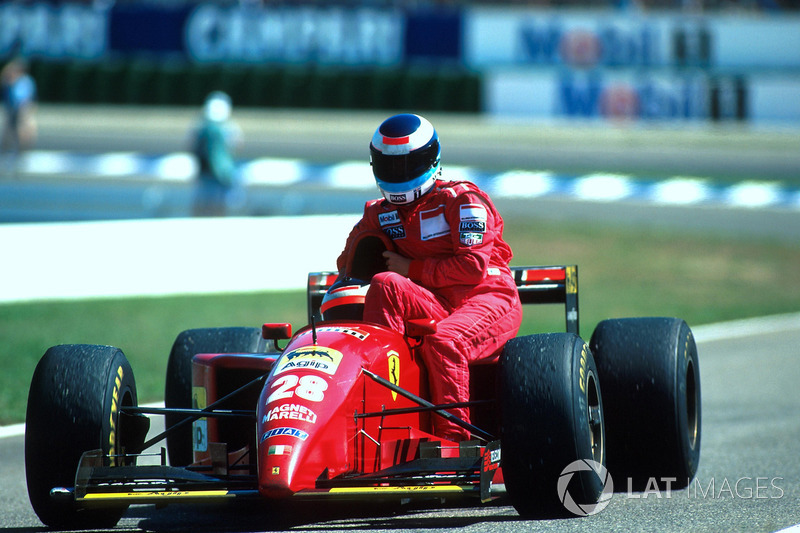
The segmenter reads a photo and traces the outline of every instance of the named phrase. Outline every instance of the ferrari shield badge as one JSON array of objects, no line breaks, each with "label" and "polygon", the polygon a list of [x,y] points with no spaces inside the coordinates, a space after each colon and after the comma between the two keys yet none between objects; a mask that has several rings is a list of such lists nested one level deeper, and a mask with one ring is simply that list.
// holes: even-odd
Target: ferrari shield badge
[{"label": "ferrari shield badge", "polygon": [[[400,361],[398,352],[392,350],[388,352],[388,362],[389,380],[393,385],[399,386],[399,367]],[[393,391],[391,392],[393,400],[396,400],[397,396],[397,392]]]}]

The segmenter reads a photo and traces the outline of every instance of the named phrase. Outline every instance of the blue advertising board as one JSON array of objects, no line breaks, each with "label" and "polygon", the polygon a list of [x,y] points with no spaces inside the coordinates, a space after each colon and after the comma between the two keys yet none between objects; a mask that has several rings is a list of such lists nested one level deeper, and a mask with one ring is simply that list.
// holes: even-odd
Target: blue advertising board
[{"label": "blue advertising board", "polygon": [[16,54],[20,54],[30,57],[100,59],[108,52],[108,13],[106,9],[79,4],[69,4],[53,5],[42,3],[25,4],[13,2],[0,3],[0,58]]},{"label": "blue advertising board", "polygon": [[182,31],[191,10],[190,5],[162,6],[155,10],[152,5],[131,3],[132,4],[116,4],[108,11],[108,51],[125,53],[134,52],[144,52],[160,54],[183,54],[183,44]]},{"label": "blue advertising board", "polygon": [[192,11],[183,28],[185,53],[196,62],[258,62],[313,63],[331,65],[395,65],[403,60],[403,18],[400,12],[392,9],[346,8],[339,6],[296,6],[260,7],[238,6],[229,7],[212,4],[202,4]]},{"label": "blue advertising board", "polygon": [[116,3],[107,8],[80,4],[54,4],[28,3],[0,3],[0,58],[19,52],[30,57],[91,59],[142,54],[178,57],[197,63],[306,63],[326,65],[367,66],[396,66],[408,61],[430,61],[459,62],[461,53],[461,11],[429,9],[407,11],[393,8],[347,7],[340,5],[288,5],[268,6],[205,4],[160,5],[156,4]]}]

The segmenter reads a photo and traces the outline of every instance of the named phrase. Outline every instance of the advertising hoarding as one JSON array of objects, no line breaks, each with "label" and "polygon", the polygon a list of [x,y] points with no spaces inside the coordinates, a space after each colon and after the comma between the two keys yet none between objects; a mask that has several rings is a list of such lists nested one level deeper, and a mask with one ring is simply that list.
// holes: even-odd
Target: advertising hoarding
[{"label": "advertising hoarding", "polygon": [[764,69],[800,68],[800,15],[775,15],[719,14],[695,16],[678,13],[629,13],[610,11],[566,11],[524,8],[475,7],[466,11],[464,17],[464,62],[473,69],[503,66],[520,66],[629,67],[645,68],[678,67]]},{"label": "advertising hoarding", "polygon": [[800,76],[782,75],[751,76],[707,73],[701,71],[679,74],[668,71],[611,70],[605,69],[582,71],[567,69],[496,69],[485,73],[483,110],[495,116],[537,119],[623,120],[660,121],[748,121],[759,125],[800,124]]}]

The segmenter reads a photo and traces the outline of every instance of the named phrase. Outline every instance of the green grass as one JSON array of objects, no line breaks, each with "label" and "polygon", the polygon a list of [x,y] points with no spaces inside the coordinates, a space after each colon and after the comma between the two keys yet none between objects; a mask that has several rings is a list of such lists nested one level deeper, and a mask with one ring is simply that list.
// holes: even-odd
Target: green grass
[{"label": "green grass", "polygon": [[[528,219],[506,220],[506,237],[516,253],[513,264],[579,264],[581,331],[586,339],[601,319],[628,316],[679,316],[692,325],[742,318],[800,311],[800,246],[708,236],[687,236],[676,231],[599,227],[588,223],[566,226]],[[297,328],[305,324],[305,294],[301,291],[271,293],[31,303],[0,305],[0,364],[0,424],[24,421],[29,381],[38,360],[49,346],[64,343],[110,344],[122,348],[134,367],[141,402],[162,400],[166,364],[172,341],[181,330],[197,327],[243,325],[259,326],[263,322],[290,322]],[[563,312],[558,306],[527,307],[523,327],[524,333],[563,330]]]}]

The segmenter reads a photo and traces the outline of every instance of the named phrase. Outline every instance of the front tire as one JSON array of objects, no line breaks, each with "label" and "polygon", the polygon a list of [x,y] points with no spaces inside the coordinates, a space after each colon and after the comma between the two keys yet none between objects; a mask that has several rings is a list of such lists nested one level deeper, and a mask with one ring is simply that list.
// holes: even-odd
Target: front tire
[{"label": "front tire", "polygon": [[[192,357],[200,353],[256,353],[265,350],[260,329],[252,327],[222,327],[220,328],[202,328],[186,330],[179,334],[172,347],[167,366],[165,393],[165,408],[184,409],[192,408]],[[193,462],[193,437],[191,424],[185,424],[167,436],[167,448],[171,466],[187,466]],[[166,414],[165,422],[167,429],[184,420],[185,415]]]},{"label": "front tire", "polygon": [[599,323],[592,336],[591,349],[595,355],[604,393],[609,452],[609,470],[616,479],[627,479],[632,490],[644,490],[651,482],[669,482],[673,488],[683,488],[691,482],[698,468],[701,436],[701,398],[699,360],[695,340],[689,327],[682,319],[650,317],[607,320]]},{"label": "front tire", "polygon": [[89,345],[62,345],[49,348],[38,364],[31,381],[26,417],[25,448],[26,473],[29,496],[33,509],[43,523],[51,527],[61,529],[112,527],[119,521],[127,506],[104,509],[79,509],[75,503],[51,499],[50,492],[53,487],[73,487],[80,458],[85,451],[100,450],[107,455],[110,467],[123,462],[118,456],[126,452],[139,453],[145,435],[137,434],[126,443],[125,435],[131,435],[122,429],[120,411],[121,406],[137,406],[137,393],[133,372],[123,352],[114,347]]},{"label": "front tire", "polygon": [[[581,516],[600,511],[598,501],[606,485],[603,406],[595,364],[588,346],[576,335],[557,333],[516,338],[507,343],[501,359],[502,405],[502,468],[507,490],[517,511],[524,517],[546,517],[567,515],[567,511]],[[565,468],[574,466],[568,474]]]}]

